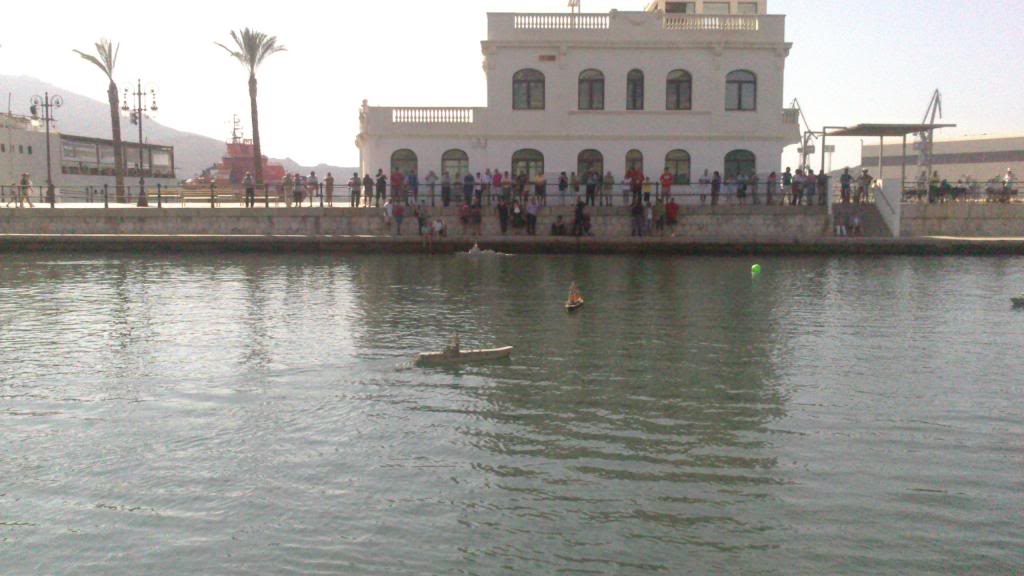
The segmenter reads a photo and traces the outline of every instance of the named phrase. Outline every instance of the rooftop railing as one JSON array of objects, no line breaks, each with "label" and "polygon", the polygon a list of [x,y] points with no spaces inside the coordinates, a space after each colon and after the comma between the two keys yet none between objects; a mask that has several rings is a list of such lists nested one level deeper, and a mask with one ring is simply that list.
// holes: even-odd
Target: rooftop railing
[{"label": "rooftop railing", "polygon": [[402,108],[393,108],[391,112],[392,122],[396,124],[474,124],[474,109],[458,107],[404,107]]},{"label": "rooftop railing", "polygon": [[756,16],[719,16],[697,15],[665,15],[663,25],[666,30],[681,31],[718,31],[741,32],[757,32],[760,28],[760,19]]},{"label": "rooftop railing", "polygon": [[608,14],[515,14],[513,24],[515,29],[520,30],[608,30],[611,26],[611,21]]}]

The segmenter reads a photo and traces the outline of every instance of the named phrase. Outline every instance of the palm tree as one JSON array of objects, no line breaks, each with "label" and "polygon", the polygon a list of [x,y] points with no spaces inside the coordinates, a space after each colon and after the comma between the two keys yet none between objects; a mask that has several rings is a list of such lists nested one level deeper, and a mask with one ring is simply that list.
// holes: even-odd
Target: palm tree
[{"label": "palm tree", "polygon": [[114,71],[119,51],[119,45],[113,45],[110,40],[104,38],[95,44],[97,56],[74,50],[80,56],[100,69],[107,77],[109,81],[107,93],[110,107],[113,144],[114,148],[116,197],[118,203],[125,203],[124,172],[124,157],[121,133],[118,88],[113,78]]},{"label": "palm tree", "polygon": [[246,28],[239,31],[231,31],[231,37],[237,49],[234,50],[220,43],[215,44],[227,51],[231,56],[239,61],[249,72],[248,84],[250,100],[254,155],[254,176],[256,187],[262,187],[263,183],[261,143],[260,139],[258,118],[256,70],[268,56],[287,49],[282,45],[278,45],[276,36],[269,36],[263,33]]}]

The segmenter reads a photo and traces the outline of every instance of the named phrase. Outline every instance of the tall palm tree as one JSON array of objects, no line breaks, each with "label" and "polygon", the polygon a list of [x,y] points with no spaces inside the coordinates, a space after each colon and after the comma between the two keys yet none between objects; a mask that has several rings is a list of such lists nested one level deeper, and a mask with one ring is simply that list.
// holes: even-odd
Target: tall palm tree
[{"label": "tall palm tree", "polygon": [[112,134],[114,148],[116,197],[118,203],[126,202],[124,183],[125,169],[124,156],[121,133],[118,88],[113,78],[114,71],[119,51],[119,45],[113,45],[111,41],[104,38],[95,44],[96,56],[75,49],[74,52],[100,69],[107,77],[109,81],[107,93],[110,107]]},{"label": "tall palm tree", "polygon": [[254,155],[254,177],[256,186],[260,188],[263,184],[261,141],[259,132],[256,70],[268,56],[287,49],[282,45],[278,45],[276,36],[269,36],[265,34],[248,28],[237,31],[231,31],[231,37],[235,44],[235,50],[220,43],[215,44],[227,51],[231,56],[239,61],[249,72],[248,84],[250,100]]}]

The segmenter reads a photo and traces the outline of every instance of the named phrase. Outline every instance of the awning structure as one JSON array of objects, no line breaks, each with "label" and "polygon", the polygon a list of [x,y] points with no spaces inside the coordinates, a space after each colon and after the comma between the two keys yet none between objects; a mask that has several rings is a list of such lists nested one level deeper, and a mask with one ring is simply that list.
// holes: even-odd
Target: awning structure
[{"label": "awning structure", "polygon": [[[827,137],[879,137],[880,148],[879,153],[878,179],[884,179],[884,138],[889,137],[897,137],[902,138],[902,159],[900,176],[902,185],[906,186],[906,159],[907,139],[909,135],[931,132],[938,129],[956,127],[956,124],[904,123],[866,123],[848,127],[826,126],[822,132],[822,145],[824,149]],[[824,168],[824,154],[823,156],[823,170]]]},{"label": "awning structure", "polygon": [[900,137],[945,128],[954,128],[956,124],[860,124],[847,128],[833,128],[831,132],[826,129],[827,136],[854,137]]}]

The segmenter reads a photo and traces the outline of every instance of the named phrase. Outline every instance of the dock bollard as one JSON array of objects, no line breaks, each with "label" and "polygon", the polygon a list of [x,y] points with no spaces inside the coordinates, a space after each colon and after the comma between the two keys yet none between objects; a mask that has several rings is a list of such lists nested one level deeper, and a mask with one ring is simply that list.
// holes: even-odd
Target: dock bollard
[{"label": "dock bollard", "polygon": [[319,185],[319,192],[320,208],[324,208],[324,190],[323,186],[324,186],[321,182]]},{"label": "dock bollard", "polygon": [[265,208],[269,208],[269,184],[265,184]]},{"label": "dock bollard", "polygon": [[162,209],[162,187],[160,183],[158,183],[157,186],[157,199],[158,203],[157,207]]},{"label": "dock bollard", "polygon": [[104,184],[103,199],[104,197],[104,208],[109,208],[108,188],[108,184]]},{"label": "dock bollard", "polygon": [[211,182],[210,187],[210,202],[211,202],[210,206],[211,208],[215,208],[215,184]]}]

